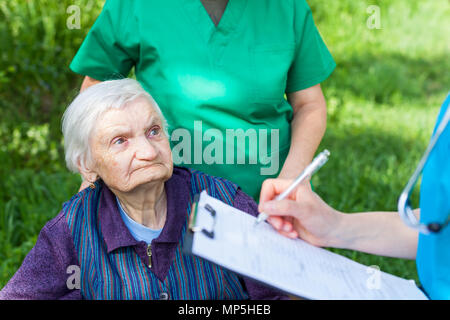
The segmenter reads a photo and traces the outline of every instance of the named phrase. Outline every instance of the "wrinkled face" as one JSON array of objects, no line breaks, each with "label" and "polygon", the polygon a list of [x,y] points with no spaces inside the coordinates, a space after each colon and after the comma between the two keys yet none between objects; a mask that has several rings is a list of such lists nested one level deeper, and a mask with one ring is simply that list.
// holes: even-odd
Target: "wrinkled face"
[{"label": "wrinkled face", "polygon": [[106,112],[98,119],[90,141],[92,160],[91,170],[100,177],[110,189],[125,192],[133,191],[136,187],[149,186],[153,183],[163,182],[171,177],[173,169],[172,156],[169,141],[163,130],[162,121],[150,103],[144,98],[138,98],[120,109],[111,109]]}]

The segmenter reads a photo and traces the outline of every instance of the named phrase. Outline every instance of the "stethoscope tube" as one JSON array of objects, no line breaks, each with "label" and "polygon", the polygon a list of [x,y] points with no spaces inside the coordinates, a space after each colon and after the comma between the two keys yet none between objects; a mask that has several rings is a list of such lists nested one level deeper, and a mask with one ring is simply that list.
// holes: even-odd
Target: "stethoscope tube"
[{"label": "stethoscope tube", "polygon": [[419,231],[420,232],[425,234],[436,233],[440,231],[450,223],[450,213],[447,217],[446,221],[443,223],[435,222],[427,224],[421,223],[419,221],[415,215],[411,207],[410,198],[413,189],[422,172],[431,152],[435,146],[439,138],[446,128],[450,120],[450,107],[448,107],[426,150],[413,174],[401,194],[398,201],[398,211],[403,222],[408,226]]}]

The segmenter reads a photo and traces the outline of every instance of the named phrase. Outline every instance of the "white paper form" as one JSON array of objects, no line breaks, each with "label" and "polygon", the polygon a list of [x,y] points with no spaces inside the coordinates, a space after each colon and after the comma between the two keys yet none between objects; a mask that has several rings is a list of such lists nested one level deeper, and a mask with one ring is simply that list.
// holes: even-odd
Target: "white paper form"
[{"label": "white paper form", "polygon": [[[268,223],[261,223],[255,227],[255,218],[210,196],[205,191],[201,193],[199,201],[196,222],[196,226],[209,230],[214,229],[214,239],[200,232],[194,234],[192,249],[192,253],[235,272],[298,296],[310,299],[386,299],[398,300],[405,299],[417,300],[427,299],[425,295],[420,291],[412,280],[407,280],[367,267],[352,260],[321,248],[313,246],[300,239],[290,239],[278,234]],[[215,219],[205,208],[207,203],[216,211]]]}]

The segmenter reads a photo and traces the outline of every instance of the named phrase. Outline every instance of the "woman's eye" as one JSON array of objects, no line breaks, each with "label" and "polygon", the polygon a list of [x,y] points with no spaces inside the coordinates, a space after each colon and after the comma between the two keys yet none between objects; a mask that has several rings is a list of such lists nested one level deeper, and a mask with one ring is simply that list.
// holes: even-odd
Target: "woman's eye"
[{"label": "woman's eye", "polygon": [[160,127],[158,126],[154,126],[156,127],[151,128],[148,133],[148,134],[150,137],[155,136],[157,136],[160,132]]},{"label": "woman's eye", "polygon": [[118,138],[114,140],[113,143],[113,144],[118,145],[122,144],[126,141],[125,140],[124,138]]}]

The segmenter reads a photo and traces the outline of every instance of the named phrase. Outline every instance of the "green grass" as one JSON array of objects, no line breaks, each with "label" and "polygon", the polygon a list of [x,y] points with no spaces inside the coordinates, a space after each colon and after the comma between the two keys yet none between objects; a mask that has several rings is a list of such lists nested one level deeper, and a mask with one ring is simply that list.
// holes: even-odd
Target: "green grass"
[{"label": "green grass", "polygon": [[[319,150],[326,148],[331,151],[330,161],[313,179],[315,190],[332,206],[345,212],[396,210],[397,198],[417,163],[429,139],[439,107],[450,88],[450,21],[450,3],[446,0],[421,1],[417,0],[309,0],[318,27],[338,65],[331,78],[322,85],[328,104],[328,128]],[[103,1],[79,0],[75,3],[81,7],[81,30],[66,29],[66,8],[74,3],[69,0],[60,1],[46,0],[34,1],[0,0],[0,108],[2,112],[0,123],[0,286],[4,285],[17,269],[33,245],[42,226],[59,211],[63,202],[68,200],[79,188],[80,178],[68,172],[64,165],[60,125],[61,113],[77,92],[82,79],[68,70],[68,65],[102,6]],[[333,250],[367,265],[378,265],[381,270],[418,281],[414,261],[375,256],[346,250]],[[372,4],[379,5],[381,10],[381,29],[369,29],[366,24],[369,15],[365,9]],[[413,194],[414,205],[418,206],[418,189]]]},{"label": "green grass", "polygon": [[[374,105],[361,103],[355,104],[349,103],[341,106],[339,123],[330,123],[326,134],[319,149],[328,148],[331,152],[330,160],[312,180],[316,190],[329,204],[337,209],[347,213],[369,211],[396,211],[398,197],[406,184],[427,144],[438,110],[437,106],[427,109],[417,109],[412,111],[409,105],[395,107]],[[378,265],[382,271],[390,273],[403,277],[418,280],[414,261],[381,257],[345,250],[332,250],[367,265]],[[418,207],[419,192],[417,187],[414,191],[412,199],[414,206]]]},{"label": "green grass", "polygon": [[[333,75],[323,85],[328,104],[328,126],[327,131],[319,149],[328,148],[331,152],[330,161],[312,180],[316,190],[330,205],[344,212],[379,211],[396,211],[398,197],[417,164],[429,140],[439,108],[450,89],[450,35],[450,21],[446,18],[450,13],[449,1],[335,1],[315,0],[310,2],[318,26],[338,65]],[[367,265],[377,265],[384,271],[419,282],[414,261],[376,256],[348,250],[332,250]],[[381,29],[368,29],[366,22],[369,15],[366,10],[372,3],[380,6]],[[413,204],[418,207],[420,183],[413,193]]]}]

